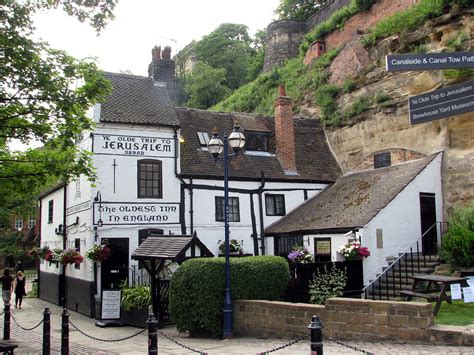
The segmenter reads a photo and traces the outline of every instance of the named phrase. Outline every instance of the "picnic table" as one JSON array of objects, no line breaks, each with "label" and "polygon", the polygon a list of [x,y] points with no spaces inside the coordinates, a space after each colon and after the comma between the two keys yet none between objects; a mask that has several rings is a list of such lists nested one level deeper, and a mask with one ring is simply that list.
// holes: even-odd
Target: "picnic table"
[{"label": "picnic table", "polygon": [[410,277],[413,279],[411,288],[409,291],[405,290],[399,291],[399,295],[406,296],[408,301],[410,301],[412,297],[418,297],[427,299],[430,302],[436,302],[433,314],[436,316],[440,308],[443,301],[450,303],[452,303],[451,298],[447,293],[451,284],[467,284],[467,279],[464,277],[455,277],[439,275],[415,275]]}]

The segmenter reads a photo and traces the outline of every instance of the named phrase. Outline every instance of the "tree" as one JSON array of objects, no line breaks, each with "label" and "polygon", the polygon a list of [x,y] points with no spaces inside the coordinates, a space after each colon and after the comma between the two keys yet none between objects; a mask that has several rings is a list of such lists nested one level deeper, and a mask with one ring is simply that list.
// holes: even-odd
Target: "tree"
[{"label": "tree", "polygon": [[[110,84],[92,61],[78,60],[61,51],[50,48],[47,43],[33,39],[33,30],[32,17],[35,12],[58,7],[83,22],[87,22],[99,32],[113,16],[112,12],[116,4],[117,0],[104,0],[90,1],[78,0],[46,1],[38,0],[24,1],[4,0],[0,6],[0,18],[2,26],[2,36],[0,36],[1,60],[0,81],[0,217],[8,214],[10,210],[31,202],[39,188],[46,182],[59,179],[68,180],[83,174],[93,178],[94,172],[89,154],[76,147],[76,138],[82,131],[91,129],[94,123],[87,117],[86,112],[94,104],[104,99],[110,91]],[[8,145],[14,139],[26,144],[36,141],[43,144],[42,149],[31,149],[25,152],[13,152]]]},{"label": "tree", "polygon": [[214,68],[207,64],[202,62],[198,62],[191,75],[186,80],[185,88],[186,94],[190,97],[186,104],[190,107],[204,109],[214,105],[228,95],[230,91],[228,87],[224,85],[226,78],[226,70],[222,68]]},{"label": "tree", "polygon": [[226,70],[226,76],[225,85],[232,90],[237,88],[246,83],[247,69],[251,58],[255,51],[251,46],[252,41],[249,35],[247,26],[238,24],[221,24],[218,28],[196,43],[195,49],[198,60],[207,64],[214,68],[222,68]]},{"label": "tree", "polygon": [[266,30],[258,30],[255,35],[255,37],[252,44],[255,51],[255,53],[251,58],[248,65],[247,72],[246,81],[250,82],[256,79],[261,72],[263,68],[266,48]]},{"label": "tree", "polygon": [[330,0],[281,0],[280,4],[275,12],[279,17],[280,20],[287,19],[306,20],[310,17],[316,12],[323,6],[327,4]]}]

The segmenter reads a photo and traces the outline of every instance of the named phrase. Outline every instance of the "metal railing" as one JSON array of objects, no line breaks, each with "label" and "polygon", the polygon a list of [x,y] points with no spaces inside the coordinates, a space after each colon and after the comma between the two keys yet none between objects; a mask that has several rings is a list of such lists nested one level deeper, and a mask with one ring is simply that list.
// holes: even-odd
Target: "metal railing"
[{"label": "metal railing", "polygon": [[363,298],[370,299],[388,300],[391,297],[399,297],[397,290],[401,290],[405,286],[410,284],[409,278],[416,273],[423,273],[425,268],[432,266],[432,263],[439,260],[438,252],[440,241],[439,245],[437,242],[434,252],[429,254],[423,251],[423,241],[433,229],[440,225],[440,235],[442,236],[445,230],[443,226],[447,225],[446,222],[435,222],[432,226],[425,231],[419,239],[396,258],[384,271],[365,287],[361,291]]}]

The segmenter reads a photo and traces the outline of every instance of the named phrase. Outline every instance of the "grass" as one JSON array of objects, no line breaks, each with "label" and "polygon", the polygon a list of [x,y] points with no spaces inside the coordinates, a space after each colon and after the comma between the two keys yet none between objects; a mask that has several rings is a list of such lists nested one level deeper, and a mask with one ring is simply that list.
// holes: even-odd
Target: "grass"
[{"label": "grass", "polygon": [[448,302],[443,302],[441,306],[440,310],[438,314],[435,318],[435,324],[452,325],[456,325],[461,326],[465,325],[474,324],[474,303],[465,303],[461,300],[456,300],[451,304],[446,303]]}]

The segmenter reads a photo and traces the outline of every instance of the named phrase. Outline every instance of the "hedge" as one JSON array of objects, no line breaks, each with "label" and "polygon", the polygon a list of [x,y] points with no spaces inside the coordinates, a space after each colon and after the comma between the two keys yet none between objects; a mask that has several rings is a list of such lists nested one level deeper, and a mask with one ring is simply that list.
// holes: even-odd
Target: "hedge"
[{"label": "hedge", "polygon": [[[172,277],[170,282],[169,303],[169,309],[171,317],[176,324],[178,331],[187,332],[192,336],[203,336],[222,337],[223,324],[223,296],[225,284],[225,258],[209,258],[191,259],[182,264]],[[288,283],[289,275],[288,263],[284,258],[275,256],[250,256],[252,257],[230,258],[231,284],[232,299],[281,300]]]}]

